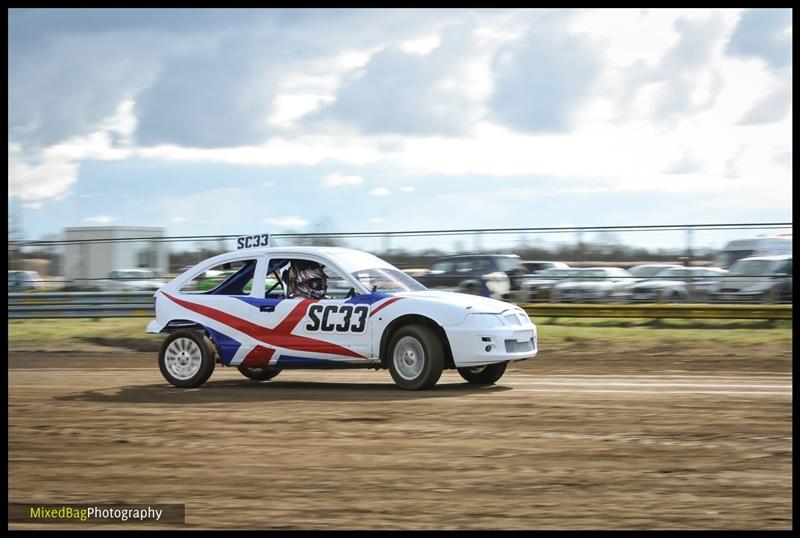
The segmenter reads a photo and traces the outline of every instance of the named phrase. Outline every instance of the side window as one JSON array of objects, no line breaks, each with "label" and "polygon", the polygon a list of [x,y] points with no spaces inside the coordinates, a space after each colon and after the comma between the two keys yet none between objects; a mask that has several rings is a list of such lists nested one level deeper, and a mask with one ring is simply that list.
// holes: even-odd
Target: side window
[{"label": "side window", "polygon": [[[476,258],[473,263],[473,269],[482,273],[487,272],[493,271],[492,263],[489,259],[483,258]],[[503,270],[500,267],[499,270]]]},{"label": "side window", "polygon": [[430,272],[440,274],[443,273],[449,273],[454,271],[454,266],[453,261],[447,260],[445,261],[439,261],[433,264]]},{"label": "side window", "polygon": [[[286,288],[288,280],[288,272],[293,261],[309,261],[298,258],[293,259],[270,261],[270,274],[266,277],[265,290],[268,298],[281,298],[286,297]],[[346,298],[352,286],[338,270],[331,266],[323,266],[323,271],[327,277],[327,289],[324,298],[327,299],[342,300]]]},{"label": "side window", "polygon": [[469,259],[465,259],[459,260],[455,263],[455,269],[457,273],[465,273],[469,272],[473,270],[473,260]]},{"label": "side window", "polygon": [[256,259],[227,262],[201,272],[197,274],[179,290],[183,293],[189,293],[219,295],[246,295],[250,293],[256,265]]}]

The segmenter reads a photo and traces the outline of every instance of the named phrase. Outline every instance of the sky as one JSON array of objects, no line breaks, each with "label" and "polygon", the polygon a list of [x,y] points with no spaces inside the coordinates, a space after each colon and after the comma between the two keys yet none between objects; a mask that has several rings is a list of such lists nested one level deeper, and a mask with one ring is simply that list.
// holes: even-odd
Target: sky
[{"label": "sky", "polygon": [[75,226],[160,226],[170,235],[383,231],[431,229],[644,225],[698,223],[791,222],[792,128],[792,14],[790,9],[122,9],[10,9],[9,14],[9,206],[24,237],[35,239]]}]

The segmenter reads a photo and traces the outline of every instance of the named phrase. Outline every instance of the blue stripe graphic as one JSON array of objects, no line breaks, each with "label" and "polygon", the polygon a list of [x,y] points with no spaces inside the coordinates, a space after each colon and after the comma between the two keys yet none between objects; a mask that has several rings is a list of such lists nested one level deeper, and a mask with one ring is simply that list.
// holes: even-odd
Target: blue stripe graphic
[{"label": "blue stripe graphic", "polygon": [[221,359],[224,364],[229,364],[241,345],[241,343],[234,339],[216,330],[206,327],[216,344],[220,354]]},{"label": "blue stripe graphic", "polygon": [[388,298],[393,296],[391,294],[383,293],[377,293],[373,294],[368,294],[356,296],[344,302],[351,304],[364,304],[371,305],[383,299]]}]

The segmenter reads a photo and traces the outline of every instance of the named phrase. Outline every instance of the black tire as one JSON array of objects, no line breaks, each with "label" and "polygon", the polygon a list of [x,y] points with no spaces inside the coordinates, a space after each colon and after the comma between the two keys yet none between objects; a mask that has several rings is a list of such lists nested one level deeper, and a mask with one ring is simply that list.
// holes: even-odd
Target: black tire
[{"label": "black tire", "polygon": [[683,296],[678,292],[673,291],[667,296],[667,300],[666,302],[670,303],[674,303],[681,302],[684,300]]},{"label": "black tire", "polygon": [[387,348],[388,352],[387,362],[392,378],[400,388],[408,390],[423,390],[433,387],[439,379],[444,368],[445,353],[443,344],[440,338],[432,328],[422,325],[407,325],[398,329],[392,336]]},{"label": "black tire", "polygon": [[183,330],[174,332],[167,337],[162,345],[159,355],[159,368],[164,378],[173,385],[180,388],[187,388],[200,386],[210,377],[214,370],[216,359],[216,351],[214,345],[204,333],[197,331]]},{"label": "black tire", "polygon": [[481,367],[465,368],[456,369],[463,379],[472,384],[486,385],[493,384],[501,378],[505,372],[508,365],[508,361],[500,363],[492,364]]},{"label": "black tire", "polygon": [[259,381],[265,381],[273,378],[278,375],[281,371],[280,369],[273,369],[244,366],[240,365],[236,367],[242,375],[252,380]]}]

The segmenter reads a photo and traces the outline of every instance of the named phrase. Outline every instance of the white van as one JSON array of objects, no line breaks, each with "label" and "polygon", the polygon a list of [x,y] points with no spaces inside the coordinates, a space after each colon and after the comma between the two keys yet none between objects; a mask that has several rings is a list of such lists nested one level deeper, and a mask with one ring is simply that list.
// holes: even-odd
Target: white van
[{"label": "white van", "polygon": [[734,263],[743,258],[757,256],[767,256],[792,255],[792,237],[774,237],[760,237],[756,238],[730,241],[717,255],[715,261],[715,265],[722,268],[727,269]]}]

